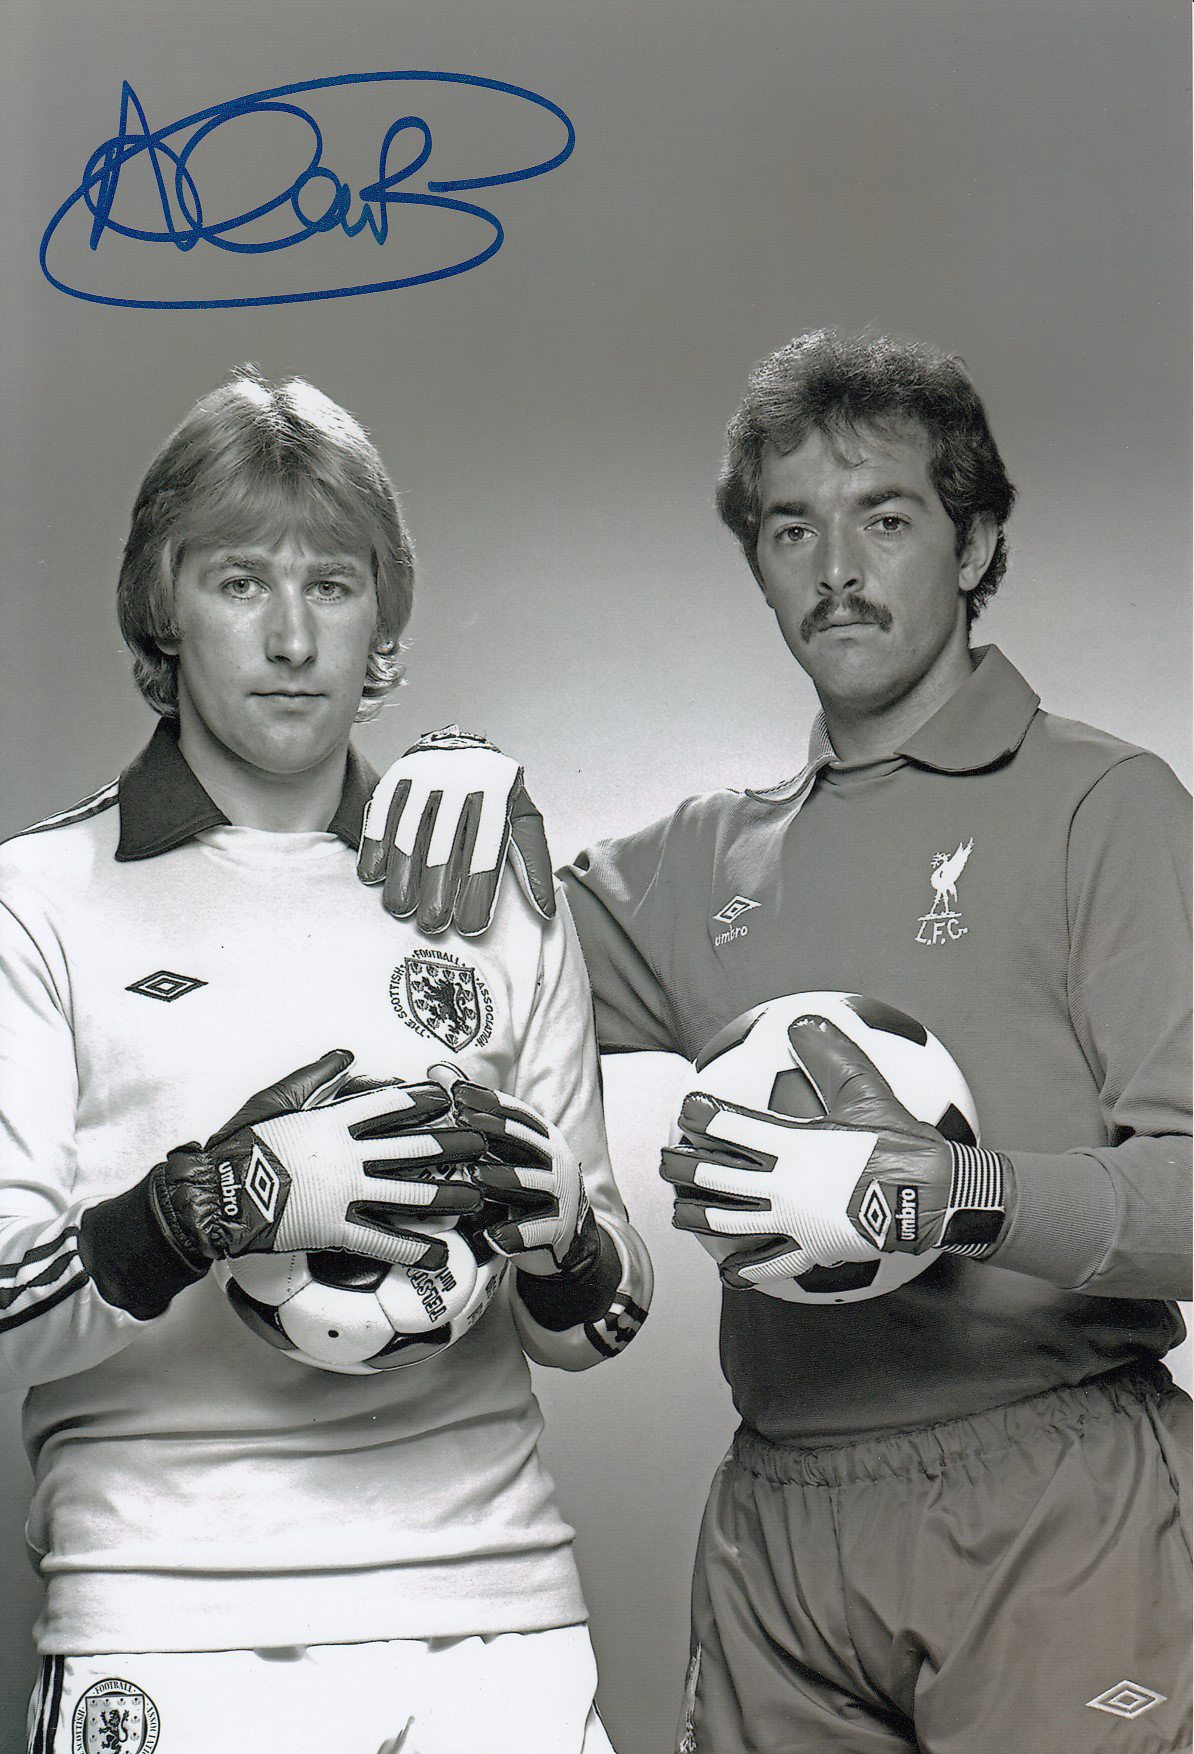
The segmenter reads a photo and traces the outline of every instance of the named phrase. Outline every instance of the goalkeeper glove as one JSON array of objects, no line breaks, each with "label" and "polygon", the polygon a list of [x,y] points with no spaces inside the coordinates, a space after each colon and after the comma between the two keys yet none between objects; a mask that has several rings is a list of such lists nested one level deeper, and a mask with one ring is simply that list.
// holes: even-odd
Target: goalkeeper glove
[{"label": "goalkeeper glove", "polygon": [[599,1252],[600,1234],[586,1192],[580,1167],[562,1133],[533,1109],[510,1096],[463,1080],[452,1085],[453,1106],[460,1125],[484,1137],[486,1154],[473,1166],[472,1177],[485,1198],[485,1234],[494,1249],[514,1260],[519,1270],[536,1277],[583,1273],[593,1265]]},{"label": "goalkeeper glove", "polygon": [[525,790],[522,768],[484,739],[450,726],[422,737],[381,777],[367,809],[357,871],[364,883],[384,882],[383,905],[400,919],[415,915],[421,931],[433,936],[454,923],[461,936],[480,936],[492,921],[503,864],[508,856],[526,898],[545,920],[555,916],[555,899],[551,863],[541,816]]},{"label": "goalkeeper glove", "polygon": [[207,1143],[176,1147],[133,1189],[88,1209],[80,1220],[80,1251],[104,1298],[142,1317],[162,1311],[176,1292],[204,1275],[212,1261],[252,1253],[327,1249],[359,1252],[383,1261],[435,1270],[447,1259],[443,1242],[405,1226],[422,1217],[453,1216],[481,1210],[482,1195],[466,1181],[452,1179],[447,1166],[473,1160],[486,1148],[480,1135],[454,1126],[435,1126],[450,1110],[450,1100],[437,1084],[345,1082],[352,1053],[337,1049],[254,1095]]},{"label": "goalkeeper glove", "polygon": [[[485,1137],[487,1151],[470,1172],[485,1198],[485,1235],[494,1249],[514,1260],[519,1300],[535,1323],[556,1334],[582,1323],[607,1322],[621,1285],[624,1267],[612,1236],[598,1224],[589,1201],[580,1166],[562,1133],[533,1109],[509,1096],[460,1079],[451,1086],[458,1121]],[[451,1070],[432,1067],[432,1075]]]},{"label": "goalkeeper glove", "polygon": [[791,1119],[740,1107],[696,1091],[685,1098],[678,1123],[686,1142],[663,1151],[660,1173],[677,1188],[674,1226],[713,1236],[759,1240],[721,1262],[722,1279],[731,1286],[746,1287],[782,1272],[796,1275],[816,1265],[870,1259],[891,1251],[922,1253],[932,1248],[982,1259],[1001,1238],[1013,1190],[1011,1165],[997,1152],[950,1141],[905,1110],[867,1056],[837,1026],[817,1016],[794,1021],[788,1032],[794,1058],[814,1086],[827,1113],[820,1120]]}]

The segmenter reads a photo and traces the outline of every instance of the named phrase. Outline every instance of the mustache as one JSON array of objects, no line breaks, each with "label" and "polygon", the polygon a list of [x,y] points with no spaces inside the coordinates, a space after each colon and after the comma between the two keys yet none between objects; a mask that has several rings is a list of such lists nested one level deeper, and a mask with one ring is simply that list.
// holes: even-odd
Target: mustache
[{"label": "mustache", "polygon": [[861,623],[877,625],[881,630],[888,630],[893,623],[890,611],[859,596],[849,595],[838,601],[828,598],[821,599],[803,619],[800,626],[801,637],[807,641],[824,628],[841,618],[840,611],[845,611],[849,619]]}]

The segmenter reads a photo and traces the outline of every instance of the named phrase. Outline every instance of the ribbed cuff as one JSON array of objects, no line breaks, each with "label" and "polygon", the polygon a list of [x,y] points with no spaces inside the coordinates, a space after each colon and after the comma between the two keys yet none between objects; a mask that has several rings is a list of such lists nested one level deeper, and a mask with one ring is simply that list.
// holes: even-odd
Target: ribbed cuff
[{"label": "ribbed cuff", "polygon": [[999,1152],[949,1140],[948,1145],[952,1163],[951,1187],[938,1246],[950,1252],[978,1259],[986,1258],[993,1252],[1005,1225],[1011,1175],[1007,1161]]},{"label": "ribbed cuff", "polygon": [[1062,1289],[1081,1289],[1097,1272],[1114,1239],[1117,1223],[1117,1203],[1113,1184],[1104,1166],[1090,1153],[1075,1151],[1061,1154],[1005,1153],[1013,1174],[1014,1192],[1004,1237],[988,1257],[989,1263],[1044,1280]]},{"label": "ribbed cuff", "polygon": [[596,1320],[608,1312],[621,1280],[621,1264],[615,1244],[607,1232],[598,1225],[599,1247],[596,1257],[580,1272],[538,1277],[518,1270],[516,1277],[517,1293],[526,1310],[538,1325],[551,1332],[560,1332],[583,1323]]},{"label": "ribbed cuff", "polygon": [[179,1292],[204,1277],[206,1269],[198,1270],[182,1259],[163,1232],[153,1213],[149,1176],[134,1187],[84,1211],[79,1226],[79,1254],[104,1300],[145,1321],[163,1313]]}]

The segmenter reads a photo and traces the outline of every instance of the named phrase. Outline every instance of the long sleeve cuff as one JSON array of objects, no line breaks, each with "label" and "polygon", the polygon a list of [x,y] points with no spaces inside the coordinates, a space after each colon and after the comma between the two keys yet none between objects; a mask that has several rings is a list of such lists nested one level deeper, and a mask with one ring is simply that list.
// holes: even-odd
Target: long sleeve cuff
[{"label": "long sleeve cuff", "polygon": [[621,1275],[621,1264],[613,1238],[598,1225],[599,1246],[596,1256],[580,1272],[546,1276],[535,1276],[519,1271],[516,1278],[518,1296],[535,1322],[551,1332],[561,1332],[576,1325],[596,1320],[607,1312],[619,1287]]},{"label": "long sleeve cuff", "polygon": [[1097,1273],[1113,1242],[1117,1223],[1117,1203],[1113,1181],[1098,1158],[1081,1150],[1059,1154],[1003,1153],[1011,1168],[1015,1188],[1004,1238],[986,1258],[991,1264],[1041,1279],[1063,1289],[1079,1289]]},{"label": "long sleeve cuff", "polygon": [[205,1273],[184,1261],[167,1239],[153,1214],[148,1178],[122,1194],[96,1204],[81,1215],[79,1230],[79,1255],[104,1300],[145,1321],[163,1313],[177,1293],[201,1279]]}]

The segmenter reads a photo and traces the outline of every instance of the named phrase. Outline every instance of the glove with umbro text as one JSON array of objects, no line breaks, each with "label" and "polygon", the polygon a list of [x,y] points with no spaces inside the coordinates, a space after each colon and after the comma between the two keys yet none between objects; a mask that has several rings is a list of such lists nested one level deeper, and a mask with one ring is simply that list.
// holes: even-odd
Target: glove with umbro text
[{"label": "glove with umbro text", "polygon": [[492,921],[503,866],[507,858],[527,899],[546,921],[555,914],[554,882],[542,818],[526,792],[522,768],[487,740],[451,726],[424,735],[389,768],[376,787],[366,813],[357,874],[367,884],[383,883],[383,905],[400,919],[415,915],[420,930],[432,936],[453,925],[465,937],[482,935]]},{"label": "glove with umbro text", "polygon": [[447,1256],[441,1240],[408,1227],[416,1218],[452,1216],[481,1210],[482,1196],[466,1179],[453,1178],[451,1166],[476,1160],[487,1144],[479,1134],[451,1124],[449,1096],[435,1083],[346,1081],[352,1053],[337,1049],[256,1094],[202,1146],[195,1142],[175,1148],[132,1189],[86,1210],[80,1224],[80,1252],[104,1298],[140,1317],[160,1313],[179,1289],[203,1276],[211,1262],[257,1252],[289,1252],[307,1249],[356,1251],[384,1261],[435,1270]]},{"label": "glove with umbro text", "polygon": [[794,1059],[815,1088],[827,1113],[819,1119],[795,1119],[744,1108],[697,1091],[684,1098],[679,1121],[683,1142],[662,1152],[661,1174],[676,1187],[675,1227],[722,1238],[741,1238],[744,1246],[720,1264],[724,1282],[747,1287],[780,1271],[795,1275],[829,1262],[872,1259],[886,1252],[922,1253],[932,1248],[983,1259],[1001,1239],[1014,1190],[1012,1166],[998,1151],[954,1142],[907,1112],[867,1056],[832,1022],[812,1016],[796,1020],[788,1031]]}]

